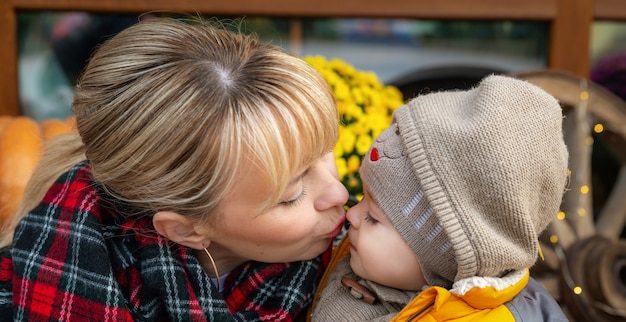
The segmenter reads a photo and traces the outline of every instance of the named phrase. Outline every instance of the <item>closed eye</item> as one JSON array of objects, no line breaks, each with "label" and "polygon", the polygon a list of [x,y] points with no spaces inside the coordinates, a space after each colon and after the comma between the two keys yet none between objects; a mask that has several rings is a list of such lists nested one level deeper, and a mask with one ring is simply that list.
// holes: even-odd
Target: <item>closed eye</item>
[{"label": "closed eye", "polygon": [[307,196],[307,188],[303,181],[305,177],[306,177],[310,170],[310,168],[305,171],[294,181],[295,183],[300,182],[302,185],[302,190],[301,192],[296,198],[279,202],[279,205],[294,207]]},{"label": "closed eye", "polygon": [[307,192],[304,186],[303,189],[301,193],[295,199],[283,201],[278,204],[291,207],[295,207],[296,206],[306,197],[307,193]]},{"label": "closed eye", "polygon": [[369,212],[365,214],[364,221],[369,222],[372,224],[376,224],[380,222],[379,221],[375,219],[375,218],[371,216]]}]

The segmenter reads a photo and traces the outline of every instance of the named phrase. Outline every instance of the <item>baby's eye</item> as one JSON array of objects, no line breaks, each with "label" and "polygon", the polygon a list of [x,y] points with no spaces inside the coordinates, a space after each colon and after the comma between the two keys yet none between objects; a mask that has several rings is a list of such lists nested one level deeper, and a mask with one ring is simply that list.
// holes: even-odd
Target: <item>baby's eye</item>
[{"label": "baby's eye", "polygon": [[365,215],[364,221],[369,222],[372,224],[375,224],[379,222],[379,221],[375,219],[375,218],[371,216],[369,212]]}]

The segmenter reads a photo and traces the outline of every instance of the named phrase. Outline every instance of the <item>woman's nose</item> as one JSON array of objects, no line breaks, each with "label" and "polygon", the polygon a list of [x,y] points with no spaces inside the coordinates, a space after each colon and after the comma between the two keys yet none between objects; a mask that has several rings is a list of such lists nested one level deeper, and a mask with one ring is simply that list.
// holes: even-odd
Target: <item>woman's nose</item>
[{"label": "woman's nose", "polygon": [[342,207],[347,202],[348,198],[348,192],[345,186],[337,179],[331,176],[330,175],[328,180],[327,185],[322,192],[322,196],[316,200],[315,206],[319,211],[339,206]]},{"label": "woman's nose", "polygon": [[348,201],[348,192],[346,188],[340,180],[333,152],[329,152],[320,159],[317,165],[319,172],[318,188],[321,189],[319,197],[315,199],[314,206],[318,211],[322,211],[328,209],[336,207],[342,207]]}]

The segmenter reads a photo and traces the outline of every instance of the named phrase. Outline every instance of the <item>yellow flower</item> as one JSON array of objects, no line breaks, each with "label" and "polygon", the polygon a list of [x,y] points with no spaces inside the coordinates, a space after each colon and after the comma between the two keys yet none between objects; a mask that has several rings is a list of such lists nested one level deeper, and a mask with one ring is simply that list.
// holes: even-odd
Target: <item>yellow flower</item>
[{"label": "yellow flower", "polygon": [[352,174],[350,174],[346,183],[344,184],[347,184],[347,188],[352,189],[358,188],[360,184],[360,182],[358,178]]},{"label": "yellow flower", "polygon": [[359,170],[362,158],[357,155],[354,155],[354,154],[350,156],[347,161],[347,169],[349,173],[357,173]]},{"label": "yellow flower", "polygon": [[359,135],[356,142],[356,150],[359,155],[365,155],[369,149],[373,141],[372,137],[369,135]]},{"label": "yellow flower", "polygon": [[347,162],[344,158],[338,157],[340,158],[336,158],[336,162],[339,176],[341,177],[339,178],[344,178],[348,173],[348,169]]},{"label": "yellow flower", "polygon": [[360,106],[364,105],[365,101],[365,96],[363,92],[360,87],[352,87],[351,90],[352,97],[355,103]]},{"label": "yellow flower", "polygon": [[341,59],[335,58],[327,60],[324,56],[305,56],[304,59],[317,69],[326,80],[333,92],[341,118],[338,141],[334,149],[334,153],[340,178],[350,193],[358,198],[362,198],[362,186],[358,171],[363,157],[367,152],[374,138],[390,125],[393,111],[403,104],[403,95],[397,87],[382,84],[376,74],[370,71],[360,71]]},{"label": "yellow flower", "polygon": [[347,127],[340,127],[339,137],[337,145],[339,145],[344,153],[344,155],[348,155],[352,153],[354,149],[357,138],[357,137],[352,130],[351,132]]},{"label": "yellow flower", "polygon": [[342,81],[338,81],[335,83],[333,83],[333,87],[332,85],[334,95],[337,100],[344,100],[349,98],[350,94],[350,89],[348,85],[344,82]]}]

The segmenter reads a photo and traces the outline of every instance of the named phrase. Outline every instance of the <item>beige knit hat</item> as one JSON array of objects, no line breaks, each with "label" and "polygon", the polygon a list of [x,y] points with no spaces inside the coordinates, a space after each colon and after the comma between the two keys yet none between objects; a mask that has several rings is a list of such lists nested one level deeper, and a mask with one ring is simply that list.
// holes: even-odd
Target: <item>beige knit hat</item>
[{"label": "beige knit hat", "polygon": [[374,199],[417,255],[428,283],[450,288],[455,281],[473,276],[498,276],[506,271],[530,267],[535,263],[538,253],[538,236],[558,212],[566,184],[568,153],[563,139],[561,107],[553,97],[538,87],[527,82],[508,77],[495,75],[486,77],[477,87],[470,90],[433,93],[415,98],[394,112],[394,124],[377,138],[363,161],[360,172]]}]

